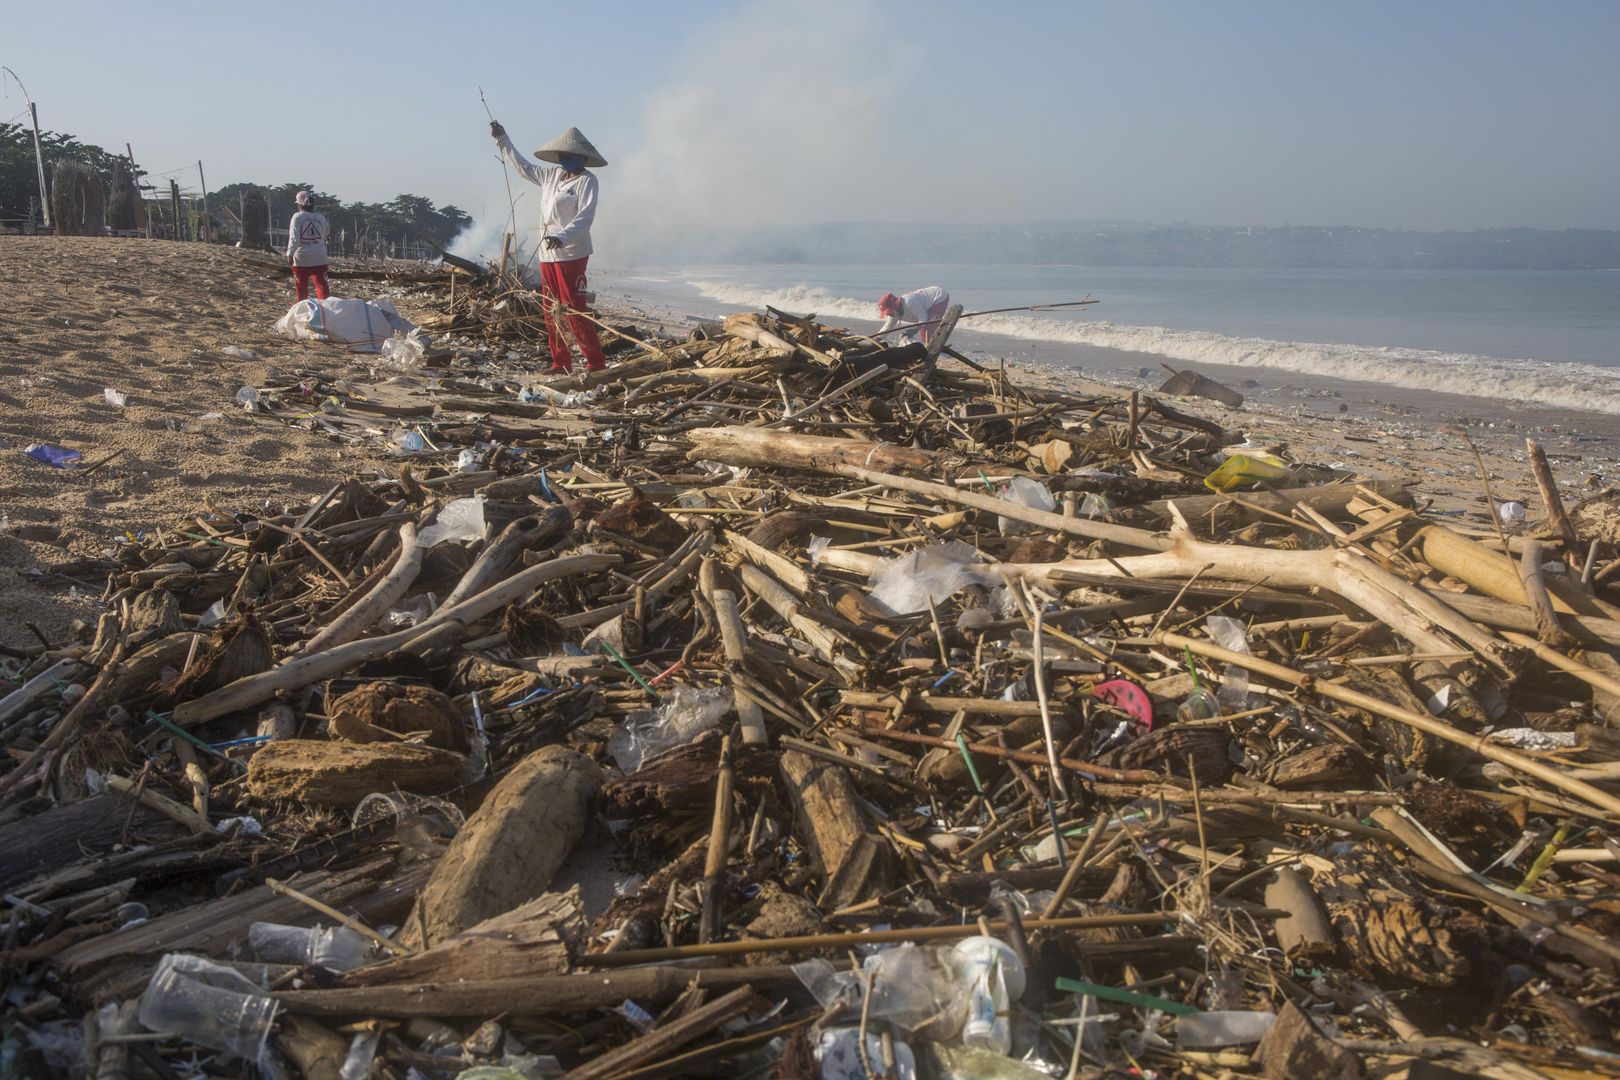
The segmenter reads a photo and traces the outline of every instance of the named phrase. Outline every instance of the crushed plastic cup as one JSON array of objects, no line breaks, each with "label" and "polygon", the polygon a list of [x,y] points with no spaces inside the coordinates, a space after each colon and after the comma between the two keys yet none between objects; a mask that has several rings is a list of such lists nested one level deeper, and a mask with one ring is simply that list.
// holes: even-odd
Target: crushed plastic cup
[{"label": "crushed plastic cup", "polygon": [[347,927],[296,927],[264,922],[254,922],[249,929],[249,944],[255,957],[262,962],[321,967],[336,972],[347,972],[368,963],[373,945],[366,937]]},{"label": "crushed plastic cup", "polygon": [[1178,720],[1182,722],[1210,719],[1219,715],[1219,706],[1214,695],[1202,686],[1196,686],[1178,706],[1176,714]]},{"label": "crushed plastic cup", "polygon": [[261,401],[261,395],[256,388],[244,385],[236,392],[235,399],[242,408],[247,411],[255,411]]},{"label": "crushed plastic cup", "polygon": [[931,603],[940,604],[968,585],[992,583],[994,579],[967,567],[981,562],[981,555],[971,546],[959,540],[917,549],[881,563],[871,576],[870,598],[898,616],[926,611]]},{"label": "crushed plastic cup", "polygon": [[128,400],[128,395],[111,387],[104,388],[103,394],[104,398],[108,403],[117,407],[123,407],[127,406]]},{"label": "crushed plastic cup", "polygon": [[1019,999],[1025,990],[1025,974],[1021,961],[1011,947],[995,938],[981,935],[963,939],[952,949],[951,958],[961,983],[961,991],[966,1004],[966,1014],[961,1034],[962,1042],[968,1046],[1006,1055],[1011,1050],[1012,1038],[1008,1014],[1010,1003]]},{"label": "crushed plastic cup", "polygon": [[1175,1022],[1175,1032],[1178,1044],[1183,1047],[1196,1048],[1213,1048],[1253,1044],[1262,1040],[1276,1020],[1276,1014],[1270,1011],[1221,1010],[1177,1016]]},{"label": "crushed plastic cup", "polygon": [[[1055,497],[1047,486],[1029,477],[1019,476],[1013,478],[998,491],[997,495],[1000,500],[1016,505],[1047,512],[1055,511],[1057,505]],[[1003,516],[998,516],[998,530],[1003,535],[1023,531],[1030,531],[1036,527]]]},{"label": "crushed plastic cup", "polygon": [[163,957],[140,998],[137,1013],[140,1023],[151,1031],[173,1035],[212,1049],[232,1053],[249,1061],[260,1061],[279,1005],[239,971],[193,955],[170,953]]},{"label": "crushed plastic cup", "polygon": [[1116,509],[1116,505],[1108,496],[1091,493],[1086,493],[1080,502],[1078,508],[1078,513],[1088,519],[1099,518]]},{"label": "crushed plastic cup", "polygon": [[482,460],[479,452],[471,448],[464,448],[459,452],[456,463],[456,467],[459,472],[467,473],[478,471],[482,465]]},{"label": "crushed plastic cup", "polygon": [[1523,503],[1511,501],[1502,503],[1497,508],[1499,519],[1504,526],[1515,527],[1524,525],[1527,519],[1527,510]]},{"label": "crushed plastic cup", "polygon": [[247,349],[235,346],[225,346],[220,351],[225,355],[246,362],[256,362],[259,358],[255,353]]},{"label": "crushed plastic cup", "polygon": [[26,456],[55,468],[63,468],[81,461],[80,451],[55,446],[44,443],[33,443],[25,449]]},{"label": "crushed plastic cup", "polygon": [[1222,493],[1242,487],[1263,483],[1283,482],[1291,478],[1293,472],[1284,461],[1274,455],[1262,453],[1232,454],[1206,477],[1203,484],[1211,490]]},{"label": "crushed plastic cup", "polygon": [[734,706],[731,689],[724,687],[700,689],[678,684],[663,695],[656,709],[633,714],[615,730],[609,741],[608,748],[617,765],[626,774],[634,773],[648,760],[667,750],[690,742],[702,733],[715,727]]},{"label": "crushed plastic cup", "polygon": [[421,531],[418,536],[418,546],[427,549],[448,541],[460,542],[483,539],[487,528],[483,498],[475,496],[456,500],[442,508],[434,523]]}]

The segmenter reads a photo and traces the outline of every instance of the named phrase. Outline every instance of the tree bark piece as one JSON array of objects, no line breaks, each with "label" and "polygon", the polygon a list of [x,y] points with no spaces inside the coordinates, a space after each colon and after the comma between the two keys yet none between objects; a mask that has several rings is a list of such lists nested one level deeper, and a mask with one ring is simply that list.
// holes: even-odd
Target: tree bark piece
[{"label": "tree bark piece", "polygon": [[844,465],[860,466],[895,472],[925,474],[941,459],[934,452],[879,442],[802,434],[774,429],[746,427],[724,427],[690,430],[685,436],[694,446],[687,456],[690,461],[710,460],[733,466],[783,468],[829,473]]},{"label": "tree bark piece", "polygon": [[354,808],[368,795],[398,789],[423,794],[439,794],[464,783],[468,762],[463,756],[428,746],[394,743],[354,743],[318,740],[285,739],[263,745],[249,762],[247,789],[254,798],[265,802],[288,801],[317,807]]},{"label": "tree bark piece", "polygon": [[1307,1076],[1316,1080],[1360,1080],[1365,1074],[1360,1057],[1321,1034],[1307,1015],[1291,1001],[1286,1003],[1256,1051],[1256,1060],[1261,1064],[1264,1080],[1301,1080]]},{"label": "tree bark piece", "polygon": [[1332,930],[1320,900],[1305,873],[1290,867],[1284,867],[1277,870],[1265,889],[1264,902],[1267,907],[1289,911],[1290,915],[1273,923],[1279,945],[1288,957],[1308,959],[1330,955],[1336,950]]},{"label": "tree bark piece", "polygon": [[578,887],[559,893],[548,893],[451,936],[425,951],[372,964],[349,973],[343,980],[347,986],[370,986],[410,983],[452,984],[468,980],[484,980],[567,974],[571,966],[571,953],[584,938],[584,925]]},{"label": "tree bark piece", "polygon": [[867,827],[859,811],[854,784],[844,767],[817,759],[796,750],[783,753],[780,766],[801,828],[801,835],[824,873],[825,885],[816,905],[824,909],[846,907],[886,889],[890,880],[890,851]]},{"label": "tree bark piece", "polygon": [[342,1069],[347,1057],[349,1045],[348,1041],[318,1022],[302,1016],[289,1015],[280,1019],[279,1030],[275,1037],[278,1048],[298,1069],[305,1080],[342,1080]]},{"label": "tree bark piece", "polygon": [[565,747],[553,746],[534,751],[504,776],[454,839],[405,924],[401,938],[411,948],[429,947],[465,929],[528,902],[545,889],[587,825],[590,803],[602,785],[602,773],[590,759]]}]

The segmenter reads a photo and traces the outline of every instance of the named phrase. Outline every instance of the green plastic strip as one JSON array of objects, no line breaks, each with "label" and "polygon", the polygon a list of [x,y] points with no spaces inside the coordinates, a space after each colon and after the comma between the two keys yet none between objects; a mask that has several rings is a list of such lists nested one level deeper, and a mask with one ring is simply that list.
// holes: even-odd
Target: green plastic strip
[{"label": "green plastic strip", "polygon": [[1201,1014],[1203,1010],[1183,1003],[1164,998],[1101,985],[1087,981],[1060,977],[1056,981],[1056,988],[1060,991],[1091,995],[1100,999],[1162,1011],[1171,1015],[1182,1015]]}]

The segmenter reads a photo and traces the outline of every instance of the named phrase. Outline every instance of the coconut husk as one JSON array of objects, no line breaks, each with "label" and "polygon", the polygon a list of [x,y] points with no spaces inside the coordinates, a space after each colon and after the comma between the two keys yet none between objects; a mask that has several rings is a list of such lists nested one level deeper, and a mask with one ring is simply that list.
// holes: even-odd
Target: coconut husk
[{"label": "coconut husk", "polygon": [[371,682],[344,693],[331,702],[327,711],[329,731],[332,738],[354,743],[392,743],[408,737],[415,742],[459,753],[466,753],[469,747],[464,722],[453,702],[444,694],[430,687],[399,682]]}]

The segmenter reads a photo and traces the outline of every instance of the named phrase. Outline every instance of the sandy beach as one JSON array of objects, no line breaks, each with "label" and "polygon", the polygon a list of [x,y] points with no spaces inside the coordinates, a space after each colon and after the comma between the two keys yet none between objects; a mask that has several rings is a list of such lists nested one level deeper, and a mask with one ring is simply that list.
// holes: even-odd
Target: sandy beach
[{"label": "sandy beach", "polygon": [[[233,249],[170,241],[14,238],[3,241],[13,283],[0,328],[0,646],[38,644],[32,625],[56,644],[73,633],[74,620],[93,622],[105,567],[123,540],[158,529],[185,529],[207,506],[224,515],[301,505],[349,475],[390,468],[384,437],[352,444],[255,416],[237,406],[241,386],[297,385],[301,373],[369,373],[369,363],[336,347],[293,343],[270,329],[293,299],[290,286]],[[1438,509],[1485,526],[1488,507],[1477,465],[1464,439],[1444,426],[1460,416],[1485,457],[1496,497],[1523,502],[1538,521],[1540,505],[1524,457],[1524,434],[1536,433],[1549,452],[1561,486],[1572,502],[1605,486],[1620,444],[1614,424],[1594,413],[1565,418],[1519,413],[1470,399],[1447,402],[1414,391],[1364,393],[1360,387],[1261,372],[1241,411],[1190,398],[1177,405],[1306,461],[1409,482]],[[1014,377],[1038,385],[1101,393],[1121,391],[1121,381],[1093,382],[1034,354],[1013,361]],[[621,302],[613,316],[684,337],[683,317],[674,311],[631,311]],[[83,456],[78,469],[54,469],[23,454],[34,441],[74,449]],[[1145,366],[1143,356],[1124,354],[1085,367],[1087,372]],[[397,299],[407,318],[432,314],[432,296]],[[1246,373],[1209,368],[1206,373],[1238,386]],[[375,295],[376,282],[339,288],[351,294]],[[103,393],[109,388],[127,395],[127,405],[111,405]],[[226,348],[247,349],[255,359],[232,356]]]}]

